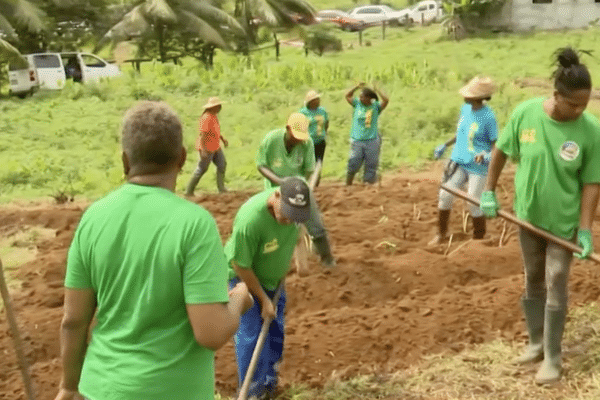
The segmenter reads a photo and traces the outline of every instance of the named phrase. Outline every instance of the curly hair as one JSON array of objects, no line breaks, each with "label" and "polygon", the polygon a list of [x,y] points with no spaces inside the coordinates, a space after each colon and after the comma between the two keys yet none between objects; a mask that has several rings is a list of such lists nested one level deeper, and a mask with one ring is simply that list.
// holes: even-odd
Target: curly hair
[{"label": "curly hair", "polygon": [[172,166],[180,157],[182,149],[182,125],[175,111],[164,102],[148,101],[143,101],[130,108],[126,113],[123,120],[122,141],[123,150],[127,156],[132,170],[145,174],[159,173]]}]

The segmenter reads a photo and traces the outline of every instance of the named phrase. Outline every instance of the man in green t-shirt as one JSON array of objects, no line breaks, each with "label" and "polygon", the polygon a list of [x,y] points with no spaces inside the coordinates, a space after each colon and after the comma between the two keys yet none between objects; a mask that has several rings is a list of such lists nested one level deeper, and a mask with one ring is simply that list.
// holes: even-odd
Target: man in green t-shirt
[{"label": "man in green t-shirt", "polygon": [[[61,327],[61,351],[63,371],[57,400],[74,399],[81,395],[90,400],[214,400],[214,352],[229,340],[238,328],[240,315],[253,304],[245,284],[236,285],[228,294],[227,283],[227,263],[215,221],[206,210],[173,194],[177,176],[185,162],[186,153],[182,143],[182,127],[179,119],[171,108],[160,102],[141,102],[125,114],[122,136],[122,157],[127,183],[90,206],[82,216],[68,253],[65,282],[64,316]],[[89,344],[87,338],[94,314],[96,319]]]},{"label": "man in green t-shirt", "polygon": [[[315,168],[314,146],[308,132],[309,121],[302,113],[293,113],[289,117],[285,128],[276,129],[267,134],[260,145],[257,156],[257,164],[259,172],[265,177],[265,188],[277,187],[285,177],[295,176],[310,180]],[[335,267],[335,261],[332,255],[328,238],[315,197],[311,195],[311,217],[305,224],[308,232],[311,236],[314,247],[320,256],[321,262],[325,267],[330,268]]]},{"label": "man in green t-shirt", "polygon": [[273,392],[277,384],[277,366],[283,353],[284,327],[285,291],[283,287],[277,305],[273,304],[273,299],[278,288],[288,271],[299,232],[297,224],[306,222],[311,214],[309,188],[303,180],[295,177],[288,177],[283,180],[280,187],[267,189],[249,199],[239,210],[235,218],[232,233],[225,246],[225,252],[229,265],[230,287],[234,287],[241,281],[245,282],[256,301],[254,305],[241,319],[239,329],[235,337],[235,346],[238,369],[239,386],[244,381],[261,328],[262,321],[269,318],[273,319],[249,389],[248,395],[259,397]]}]

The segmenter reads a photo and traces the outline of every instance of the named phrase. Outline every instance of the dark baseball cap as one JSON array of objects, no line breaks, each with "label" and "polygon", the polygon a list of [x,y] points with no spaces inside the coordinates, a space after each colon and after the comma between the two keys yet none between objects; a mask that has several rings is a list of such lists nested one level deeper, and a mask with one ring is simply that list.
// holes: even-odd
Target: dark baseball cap
[{"label": "dark baseball cap", "polygon": [[289,177],[284,179],[280,187],[281,199],[281,212],[283,216],[294,222],[301,223],[306,222],[310,217],[310,191],[307,184],[302,179],[295,177]]}]

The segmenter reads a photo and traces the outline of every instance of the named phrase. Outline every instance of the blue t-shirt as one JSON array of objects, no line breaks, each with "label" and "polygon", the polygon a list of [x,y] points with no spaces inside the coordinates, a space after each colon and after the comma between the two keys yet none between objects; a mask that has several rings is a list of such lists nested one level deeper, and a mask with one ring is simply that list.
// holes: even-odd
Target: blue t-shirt
[{"label": "blue t-shirt", "polygon": [[493,143],[497,140],[498,134],[496,118],[491,108],[485,105],[480,109],[473,111],[471,104],[464,104],[461,109],[461,112],[457,128],[456,140],[451,157],[452,160],[459,164],[467,171],[480,175],[487,175],[488,164],[484,162],[481,164],[475,163],[474,157],[481,152],[490,152],[492,148]]},{"label": "blue t-shirt", "polygon": [[365,106],[358,98],[354,98],[353,104],[354,109],[350,136],[352,140],[363,141],[371,140],[377,138],[378,134],[378,118],[381,112],[381,105],[379,101],[374,101],[370,106]]},{"label": "blue t-shirt", "polygon": [[309,128],[308,130],[314,144],[320,143],[324,141],[326,137],[326,132],[325,128],[328,121],[328,115],[325,109],[319,106],[317,109],[313,110],[310,109],[305,106],[299,112],[305,115],[309,121]]}]

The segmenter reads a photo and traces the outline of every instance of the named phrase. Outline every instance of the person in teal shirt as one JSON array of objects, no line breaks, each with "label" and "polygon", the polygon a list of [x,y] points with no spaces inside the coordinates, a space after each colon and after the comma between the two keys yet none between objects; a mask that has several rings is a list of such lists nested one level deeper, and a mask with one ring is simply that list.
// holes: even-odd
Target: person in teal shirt
[{"label": "person in teal shirt", "polygon": [[[309,121],[309,133],[314,145],[314,151],[316,162],[323,162],[326,145],[326,138],[329,126],[329,119],[327,111],[320,105],[320,99],[321,95],[314,90],[311,90],[306,94],[304,106],[298,111],[306,116]],[[316,185],[318,186],[320,179],[320,173]]]},{"label": "person in teal shirt", "polygon": [[[236,285],[228,292],[227,265],[216,222],[205,209],[175,195],[176,178],[185,163],[186,153],[182,143],[182,126],[175,112],[164,103],[146,101],[133,107],[125,114],[122,137],[122,159],[127,182],[89,207],[82,216],[69,249],[66,268],[64,310],[61,331],[62,378],[56,400],[72,400],[84,397],[90,400],[214,400],[215,389],[214,352],[228,341],[237,330],[240,316],[254,304],[245,284]],[[88,332],[93,325],[88,345]],[[94,314],[97,323],[92,325]]]},{"label": "person in teal shirt", "polygon": [[[492,148],[497,138],[497,123],[493,110],[485,103],[491,99],[495,86],[490,77],[473,77],[468,84],[462,87],[459,91],[465,102],[461,109],[457,130],[454,137],[436,148],[434,152],[434,159],[440,159],[447,147],[454,144],[453,150],[442,179],[447,186],[456,189],[462,189],[466,184],[468,194],[479,201],[486,181],[487,169]],[[438,210],[438,232],[428,245],[437,245],[442,243],[446,238],[451,210],[454,196],[441,188],[439,193]],[[473,225],[473,239],[483,239],[486,232],[486,225],[485,218],[478,206],[470,205],[469,210]]]},{"label": "person in teal shirt", "polygon": [[[363,182],[373,184],[377,182],[377,172],[379,161],[381,146],[381,139],[378,128],[379,115],[387,106],[389,102],[389,98],[375,87],[374,90],[366,87],[364,83],[359,83],[358,85],[349,90],[346,96],[346,100],[354,109],[353,113],[351,130],[350,134],[351,144],[350,154],[347,167],[346,184],[351,186],[355,175],[364,163],[364,169]],[[360,96],[356,99],[354,96],[355,91],[360,88],[362,89]],[[382,98],[380,103],[379,96]]]},{"label": "person in teal shirt", "polygon": [[[485,190],[482,194],[480,207],[486,217],[495,218],[499,206],[495,193],[497,181],[508,158],[516,162],[514,206],[517,217],[560,238],[575,242],[583,249],[577,258],[586,258],[593,252],[592,227],[600,194],[600,120],[585,111],[591,95],[592,85],[591,76],[586,66],[580,63],[578,52],[568,47],[555,52],[558,67],[554,73],[554,92],[552,97],[531,99],[519,105],[513,112],[493,151]],[[523,355],[515,361],[520,364],[543,361],[535,377],[536,383],[545,384],[560,380],[562,373],[562,349],[561,345],[568,305],[568,279],[573,252],[526,229],[521,228],[519,233],[525,274],[525,288],[521,301],[529,337],[529,345]]]}]

